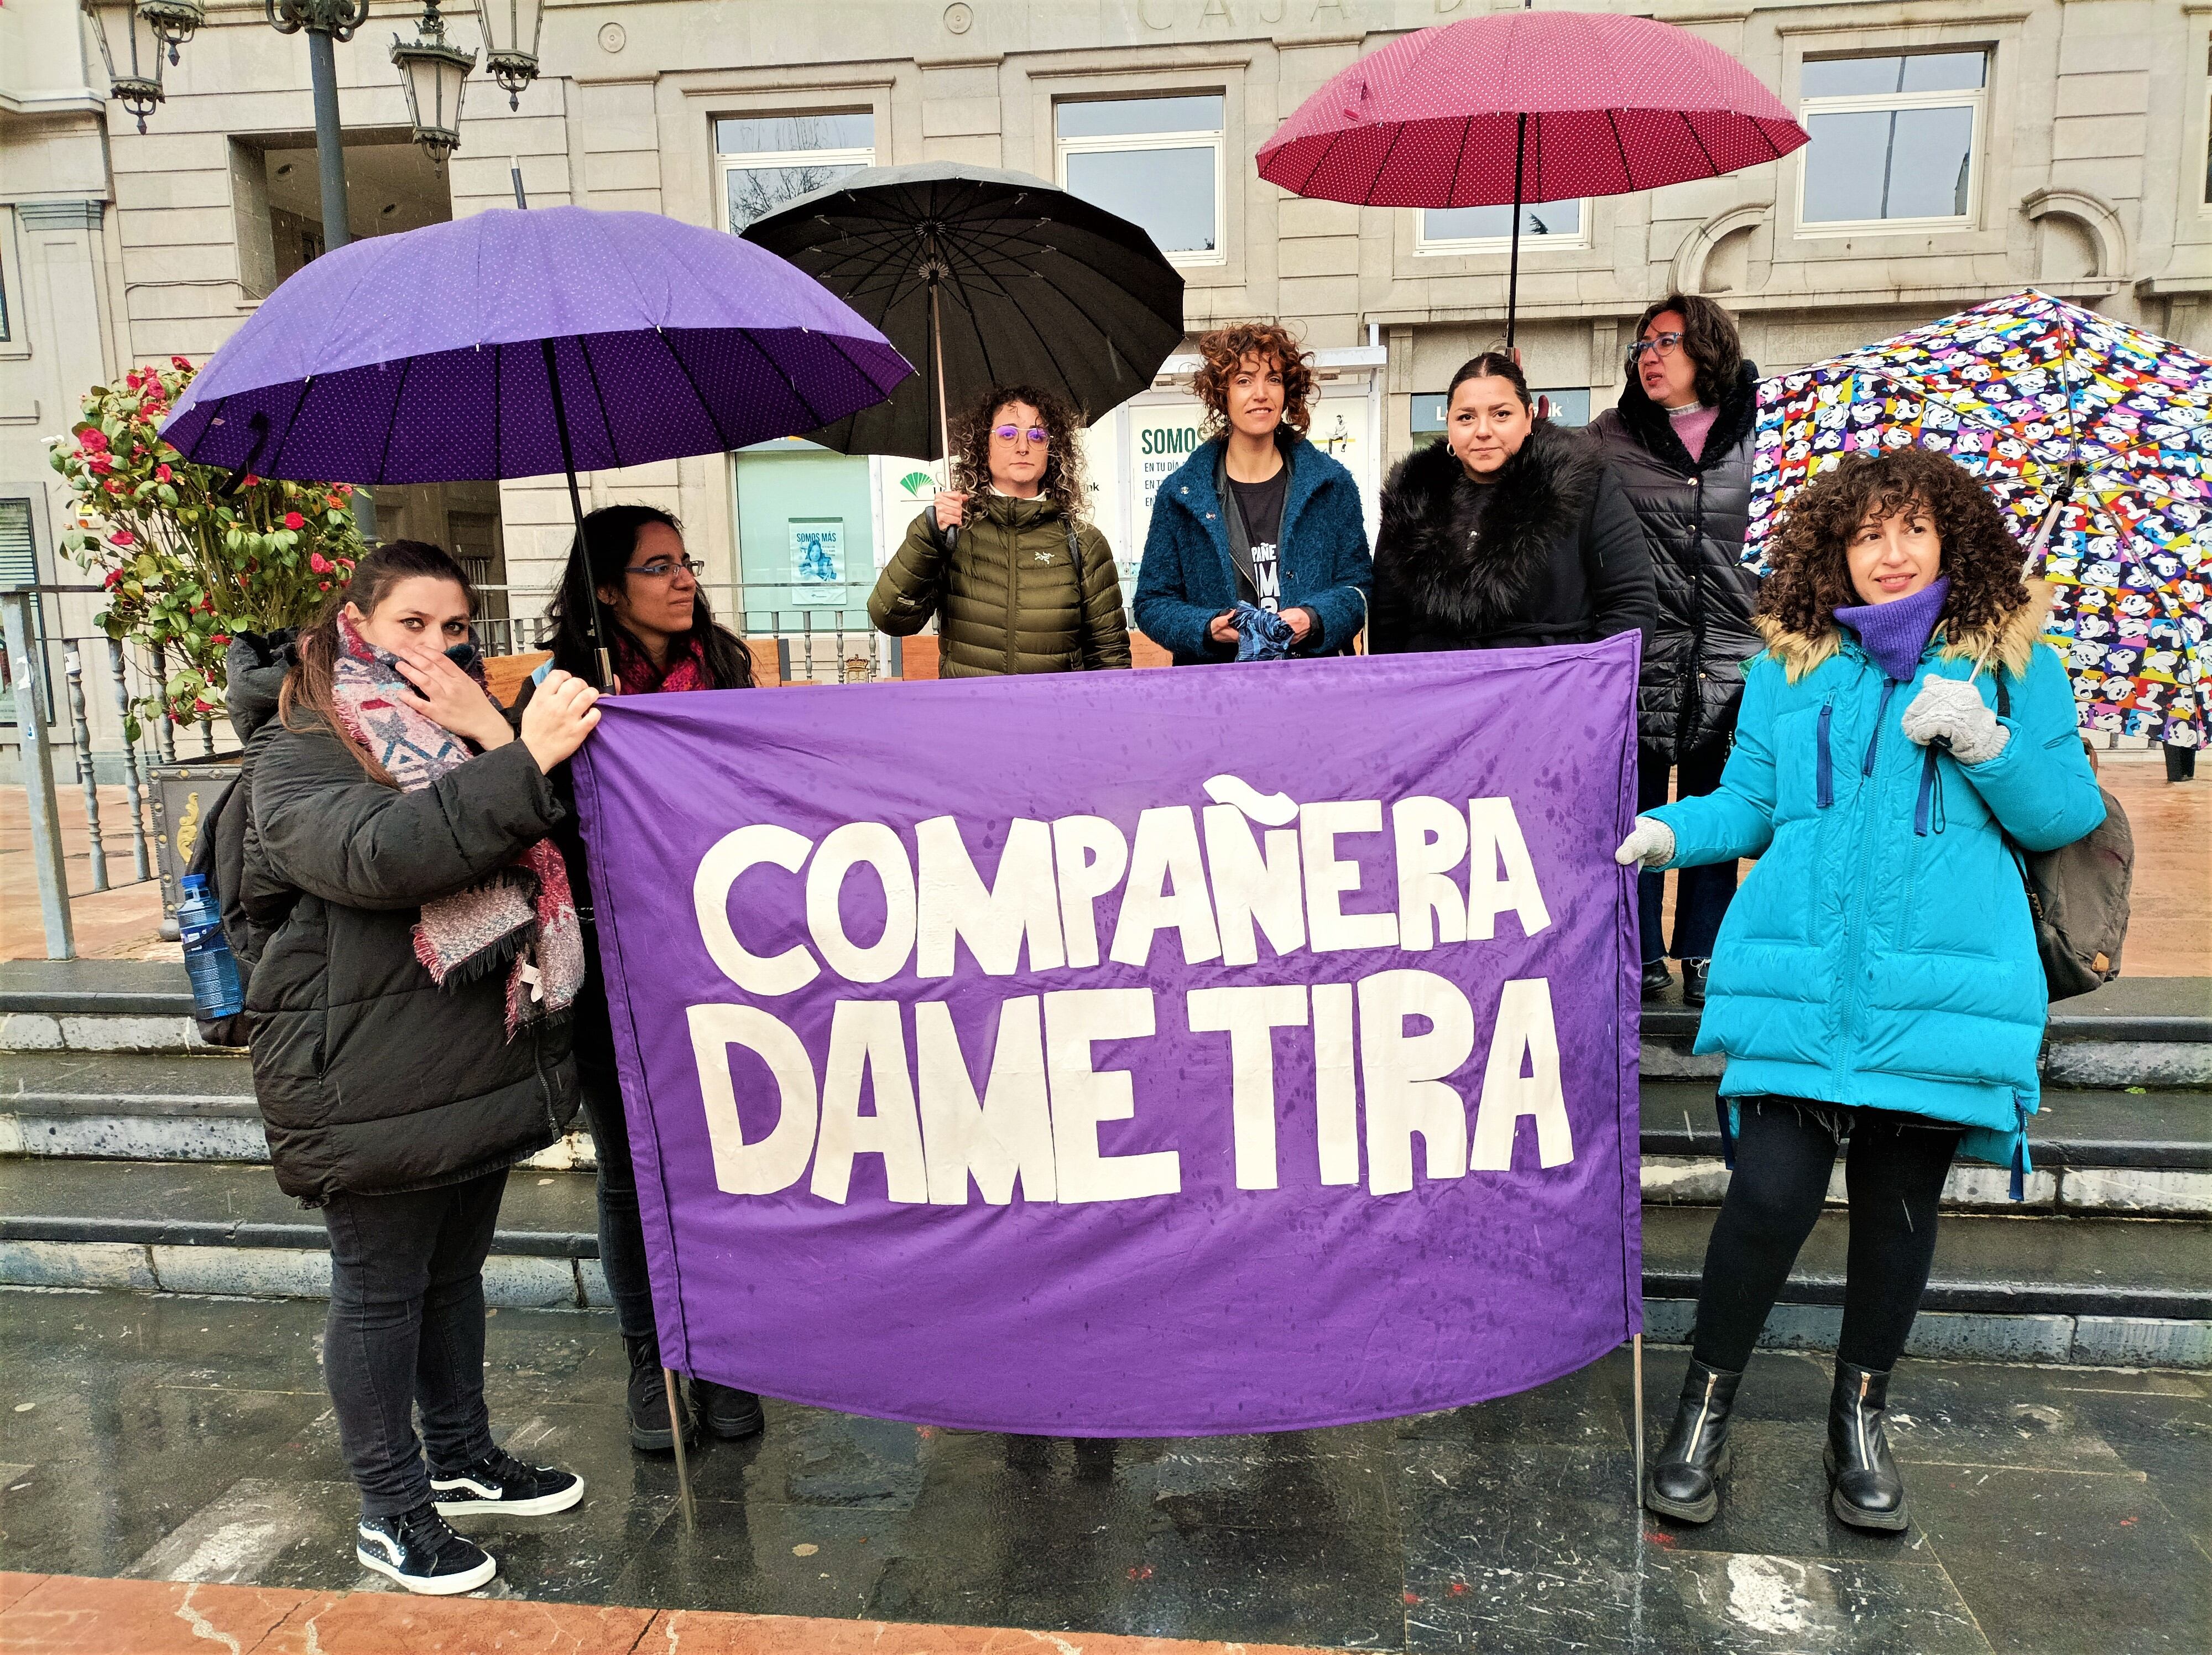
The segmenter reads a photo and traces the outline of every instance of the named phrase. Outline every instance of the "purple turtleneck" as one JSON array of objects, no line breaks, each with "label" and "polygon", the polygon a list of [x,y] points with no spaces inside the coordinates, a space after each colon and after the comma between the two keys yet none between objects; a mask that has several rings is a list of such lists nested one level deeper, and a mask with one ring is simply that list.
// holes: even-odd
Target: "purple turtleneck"
[{"label": "purple turtleneck", "polygon": [[1892,681],[1909,681],[1942,615],[1950,587],[1948,576],[1940,575],[1918,592],[1884,604],[1839,606],[1832,612],[1836,622],[1853,630],[1863,648]]}]

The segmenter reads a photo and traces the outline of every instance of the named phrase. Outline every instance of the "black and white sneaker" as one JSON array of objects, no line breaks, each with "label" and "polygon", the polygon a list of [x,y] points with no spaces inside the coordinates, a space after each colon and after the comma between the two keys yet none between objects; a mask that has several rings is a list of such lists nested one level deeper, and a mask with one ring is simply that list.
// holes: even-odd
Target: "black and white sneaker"
[{"label": "black and white sneaker", "polygon": [[455,1533],[428,1502],[398,1516],[360,1520],[356,1558],[365,1567],[389,1577],[413,1593],[451,1596],[472,1591],[489,1582],[496,1573],[496,1561],[481,1548]]},{"label": "black and white sneaker", "polygon": [[516,1516],[546,1515],[568,1509],[579,1503],[585,1486],[581,1476],[556,1469],[528,1466],[501,1450],[495,1452],[466,1469],[447,1476],[432,1476],[431,1483],[436,1511],[441,1517],[453,1518],[493,1511]]}]

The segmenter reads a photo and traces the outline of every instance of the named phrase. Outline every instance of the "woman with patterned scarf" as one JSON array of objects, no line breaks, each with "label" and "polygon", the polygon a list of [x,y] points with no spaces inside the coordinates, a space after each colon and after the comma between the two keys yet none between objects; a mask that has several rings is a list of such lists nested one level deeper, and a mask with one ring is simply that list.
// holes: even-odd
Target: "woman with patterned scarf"
[{"label": "woman with patterned scarf", "polygon": [[[597,681],[597,650],[590,631],[591,596],[596,592],[620,692],[624,695],[751,687],[751,661],[744,642],[715,623],[676,520],[666,512],[645,505],[616,505],[587,514],[549,614],[553,655],[516,701],[526,713],[539,681],[556,670]],[[571,812],[556,833],[583,922],[586,975],[576,1007],[574,1050],[582,1099],[594,1143],[601,1262],[630,1360],[625,1406],[629,1441],[640,1451],[672,1453],[675,1443],[662,1373],[628,1129],[592,917],[585,849],[573,810],[570,776],[565,767],[556,775],[556,788]],[[696,1379],[678,1398],[688,1442],[701,1420],[719,1438],[740,1439],[762,1431],[764,1415],[751,1393]]]},{"label": "woman with patterned scarf", "polygon": [[550,678],[516,730],[488,693],[470,636],[472,594],[462,569],[438,547],[401,540],[365,555],[320,622],[301,635],[275,713],[250,739],[251,794],[241,891],[258,955],[246,1008],[257,1094],[280,1187],[322,1210],[331,1244],[331,1290],[323,1358],[343,1451],[363,1499],[356,1558],[412,1591],[442,1595],[474,1590],[495,1573],[495,1561],[442,1520],[459,1513],[548,1514],[578,1502],[580,1477],[523,1463],[494,1445],[483,1394],[484,1303],[482,1279],[509,1166],[554,1142],[576,1109],[567,1018],[584,977],[583,941],[563,862],[547,838],[564,812],[550,778],[597,724],[596,692],[575,678]]}]

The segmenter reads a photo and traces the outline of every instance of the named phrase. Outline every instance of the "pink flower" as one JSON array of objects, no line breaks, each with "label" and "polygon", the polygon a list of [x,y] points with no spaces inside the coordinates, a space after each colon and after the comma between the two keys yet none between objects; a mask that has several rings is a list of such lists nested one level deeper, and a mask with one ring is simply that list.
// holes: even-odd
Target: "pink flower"
[{"label": "pink flower", "polygon": [[108,572],[103,578],[103,587],[112,591],[123,577],[123,570],[115,569]]},{"label": "pink flower", "polygon": [[342,483],[337,485],[337,493],[343,498],[349,498],[354,491],[352,485]]},{"label": "pink flower", "polygon": [[230,640],[229,636],[222,633],[210,633],[210,642],[214,645],[226,646]]},{"label": "pink flower", "polygon": [[156,465],[155,475],[158,481],[166,483],[173,481],[173,474],[170,467],[164,463]]},{"label": "pink flower", "polygon": [[315,573],[323,574],[334,572],[334,566],[319,553],[312,553],[310,560],[311,569]]},{"label": "pink flower", "polygon": [[289,529],[296,531],[305,527],[305,518],[295,510],[286,514],[283,520],[283,526]]},{"label": "pink flower", "polygon": [[189,360],[180,356],[173,355],[170,360],[172,365],[181,371],[191,371],[193,365]]},{"label": "pink flower", "polygon": [[258,486],[262,480],[249,471],[244,479],[241,486],[248,488]]},{"label": "pink flower", "polygon": [[119,547],[128,548],[136,545],[136,538],[131,531],[118,529],[109,536],[110,543]]},{"label": "pink flower", "polygon": [[86,451],[96,453],[106,450],[109,447],[109,441],[104,432],[96,428],[89,428],[79,435],[80,447]]},{"label": "pink flower", "polygon": [[106,491],[119,496],[125,491],[123,480],[110,476],[103,485]]},{"label": "pink flower", "polygon": [[94,453],[87,462],[88,467],[94,475],[105,477],[112,472],[113,465],[112,458],[107,453]]}]

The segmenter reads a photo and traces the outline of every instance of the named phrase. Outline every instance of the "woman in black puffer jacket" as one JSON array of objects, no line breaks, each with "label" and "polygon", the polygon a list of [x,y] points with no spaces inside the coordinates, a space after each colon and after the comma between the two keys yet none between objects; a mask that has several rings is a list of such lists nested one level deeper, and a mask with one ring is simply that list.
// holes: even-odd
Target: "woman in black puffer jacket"
[{"label": "woman in black puffer jacket", "polygon": [[564,815],[550,776],[597,723],[594,691],[565,675],[538,695],[515,733],[483,685],[471,642],[471,592],[458,564],[436,546],[399,540],[365,555],[320,623],[302,634],[272,717],[262,716],[247,745],[252,785],[241,863],[244,904],[257,954],[246,1005],[255,1087],[279,1187],[321,1210],[330,1236],[332,1281],[322,1359],[344,1455],[362,1500],[356,1561],[417,1592],[447,1595],[482,1586],[496,1572],[493,1558],[441,1520],[461,1512],[544,1515],[576,1504],[583,1484],[573,1473],[526,1465],[494,1445],[483,1392],[484,1303],[482,1277],[509,1166],[554,1142],[577,1108],[566,1012],[583,976],[579,926],[562,863],[548,837]]},{"label": "woman in black puffer jacket", "polygon": [[[1639,697],[1639,812],[1667,803],[1671,770],[1678,797],[1700,796],[1716,789],[1732,741],[1746,662],[1765,647],[1751,623],[1759,581],[1740,561],[1747,523],[1758,374],[1742,357],[1735,322],[1724,309],[1707,298],[1675,295],[1650,306],[1641,318],[1628,362],[1627,381],[1616,408],[1602,411],[1589,428],[1647,534],[1656,583],[1657,620],[1647,642]],[[1685,1003],[1701,1007],[1714,941],[1735,888],[1736,868],[1731,861],[1679,872],[1672,949],[1662,936],[1663,875],[1647,872],[1639,879],[1644,991],[1650,997],[1668,988],[1668,953],[1682,960]]]}]

